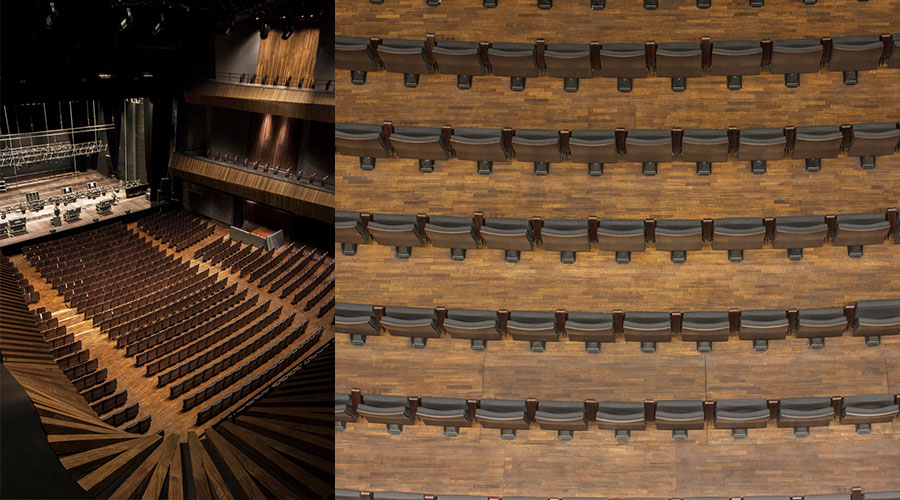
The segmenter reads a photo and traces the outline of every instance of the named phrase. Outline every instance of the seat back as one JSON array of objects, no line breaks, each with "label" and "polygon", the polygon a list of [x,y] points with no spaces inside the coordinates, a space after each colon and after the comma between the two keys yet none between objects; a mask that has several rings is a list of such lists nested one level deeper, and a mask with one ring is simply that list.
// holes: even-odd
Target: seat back
[{"label": "seat back", "polygon": [[626,157],[627,161],[636,162],[671,162],[673,158],[672,138],[671,131],[665,130],[636,130],[627,132],[626,143]]},{"label": "seat back", "polygon": [[596,163],[616,162],[618,157],[614,132],[609,131],[581,130],[571,131],[569,142],[569,150],[572,161],[580,163]]},{"label": "seat back", "polygon": [[869,70],[877,69],[883,50],[883,44],[877,35],[867,36],[836,37],[832,38],[832,49],[828,65],[830,71],[846,71]]},{"label": "seat back", "polygon": [[742,40],[744,41],[724,41],[712,43],[711,69],[711,74],[719,76],[754,75],[761,73],[762,59],[762,47],[758,41]]},{"label": "seat back", "polygon": [[335,52],[335,68],[342,69],[368,71],[377,69],[375,59],[368,39],[359,37],[350,37],[336,36],[334,48]]},{"label": "seat back", "polygon": [[474,237],[474,223],[472,218],[465,217],[445,216],[430,216],[428,222],[425,226],[425,231],[428,238],[435,246],[449,248],[456,248],[473,249],[477,248],[477,243]]},{"label": "seat back", "polygon": [[653,342],[666,342],[671,341],[672,336],[670,314],[665,312],[653,312],[631,311],[625,313],[623,327],[624,335],[626,340]]},{"label": "seat back", "polygon": [[358,124],[343,124],[339,123],[335,125],[335,148],[339,154],[350,156],[384,158],[388,156],[384,141],[382,134],[382,127],[378,125]]},{"label": "seat back", "polygon": [[507,155],[503,145],[502,132],[498,129],[464,128],[458,128],[453,131],[450,141],[457,158],[462,160],[479,161],[506,161]]},{"label": "seat back", "polygon": [[550,251],[590,251],[589,228],[587,220],[544,220],[543,227],[541,233],[543,248]]},{"label": "seat back", "polygon": [[803,309],[799,310],[795,334],[799,338],[816,338],[835,337],[843,335],[848,323],[844,313],[843,308],[825,308]]},{"label": "seat back", "polygon": [[656,75],[662,77],[699,77],[702,73],[702,52],[700,44],[690,43],[660,43],[657,48],[656,57]]},{"label": "seat back", "polygon": [[598,221],[597,236],[598,246],[601,250],[622,251],[644,251],[646,247],[646,242],[644,234],[644,225],[643,221],[637,220],[602,220]]},{"label": "seat back", "polygon": [[823,47],[818,39],[791,39],[787,40],[777,40],[773,41],[772,57],[770,71],[776,74],[785,74],[816,73],[820,70],[823,53]]},{"label": "seat back", "polygon": [[854,125],[851,130],[851,141],[848,152],[850,156],[868,156],[891,155],[897,148],[900,137],[900,130],[895,122],[887,122],[885,123],[867,123]]},{"label": "seat back", "polygon": [[843,135],[838,126],[812,126],[810,127],[797,127],[795,135],[795,141],[792,155],[795,159],[818,158],[834,158],[838,156],[840,152],[843,139]]},{"label": "seat back", "polygon": [[703,245],[701,220],[661,220],[656,222],[655,235],[655,243],[656,249],[662,251],[682,251],[701,250]]},{"label": "seat back", "polygon": [[740,131],[738,153],[738,159],[743,160],[775,160],[784,158],[786,144],[786,140],[783,129],[746,129]]},{"label": "seat back", "polygon": [[890,228],[890,224],[886,219],[885,215],[880,213],[860,213],[856,214],[839,214],[836,218],[836,226],[834,240],[834,245],[842,246],[879,244],[884,241]]},{"label": "seat back", "polygon": [[747,310],[740,313],[740,321],[739,338],[743,340],[767,340],[784,339],[787,335],[790,326],[785,310]]},{"label": "seat back", "polygon": [[499,340],[501,336],[497,314],[495,311],[459,309],[450,309],[448,313],[443,325],[444,329],[454,338],[460,338],[482,340]]},{"label": "seat back", "polygon": [[493,74],[497,76],[522,77],[533,77],[538,75],[535,46],[532,44],[496,42],[492,45],[488,52]]},{"label": "seat back", "polygon": [[360,214],[356,212],[342,211],[335,211],[335,241],[343,243],[350,243],[363,244],[368,242],[362,227]]},{"label": "seat back", "polygon": [[421,41],[394,39],[386,39],[377,47],[377,52],[384,65],[386,70],[392,72],[418,74],[429,72],[429,66],[425,57],[425,42]]},{"label": "seat back", "polygon": [[487,247],[508,250],[531,250],[533,245],[533,240],[531,228],[529,221],[522,219],[486,218],[480,232]]},{"label": "seat back", "polygon": [[784,249],[791,248],[823,247],[828,231],[828,227],[823,216],[788,216],[775,218],[775,230],[772,243],[774,248]]},{"label": "seat back", "polygon": [[604,77],[619,78],[643,78],[647,76],[649,71],[647,66],[644,45],[635,43],[623,44],[617,44],[612,43],[601,46],[600,53],[600,68],[599,75]]},{"label": "seat back", "polygon": [[421,246],[422,242],[422,238],[418,230],[417,220],[415,216],[407,215],[395,215],[377,214],[372,216],[371,220],[368,225],[368,231],[375,239],[377,243],[381,245],[398,246]]},{"label": "seat back", "polygon": [[391,137],[391,144],[398,157],[431,160],[439,160],[448,159],[441,135],[441,129],[428,127],[395,127]]},{"label": "seat back", "polygon": [[544,54],[547,72],[550,77],[561,78],[590,78],[593,72],[589,45],[565,44],[548,44],[545,49]]},{"label": "seat back", "polygon": [[701,161],[716,162],[727,161],[729,158],[729,142],[726,130],[693,129],[688,129],[683,132],[681,157],[685,161]]},{"label": "seat back", "polygon": [[512,139],[513,148],[515,155],[517,161],[538,162],[556,162],[560,161],[561,157],[559,146],[559,135],[558,131],[545,130],[535,130],[521,129],[516,131]]},{"label": "seat back", "polygon": [[437,41],[432,50],[433,55],[440,73],[451,74],[467,75],[471,76],[484,74],[484,65],[480,55],[480,48],[478,43],[474,42]]},{"label": "seat back", "polygon": [[719,250],[754,249],[762,248],[765,238],[766,230],[762,220],[757,218],[725,218],[714,220],[712,247]]}]

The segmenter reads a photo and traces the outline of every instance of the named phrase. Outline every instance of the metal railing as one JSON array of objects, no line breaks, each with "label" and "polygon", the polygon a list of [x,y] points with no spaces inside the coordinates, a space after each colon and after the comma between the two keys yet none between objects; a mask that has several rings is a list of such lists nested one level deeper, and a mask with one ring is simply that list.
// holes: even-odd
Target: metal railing
[{"label": "metal railing", "polygon": [[321,190],[333,193],[335,188],[334,179],[330,176],[321,176],[316,173],[307,173],[303,170],[294,170],[282,168],[279,164],[274,166],[269,162],[264,162],[245,156],[217,151],[192,149],[186,150],[184,154],[200,157],[228,167],[237,168],[277,178]]},{"label": "metal railing", "polygon": [[253,85],[322,93],[334,93],[334,80],[330,79],[318,79],[311,77],[299,77],[292,75],[275,75],[221,72],[217,72],[215,78],[216,81],[249,85]]}]

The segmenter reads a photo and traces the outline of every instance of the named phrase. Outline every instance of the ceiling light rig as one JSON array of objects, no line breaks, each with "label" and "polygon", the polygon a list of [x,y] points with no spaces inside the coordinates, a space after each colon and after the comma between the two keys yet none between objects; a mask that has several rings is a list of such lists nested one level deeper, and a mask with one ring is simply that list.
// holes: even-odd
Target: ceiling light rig
[{"label": "ceiling light rig", "polygon": [[118,22],[118,28],[120,32],[124,32],[130,25],[133,21],[133,16],[130,7],[125,7],[120,18]]}]

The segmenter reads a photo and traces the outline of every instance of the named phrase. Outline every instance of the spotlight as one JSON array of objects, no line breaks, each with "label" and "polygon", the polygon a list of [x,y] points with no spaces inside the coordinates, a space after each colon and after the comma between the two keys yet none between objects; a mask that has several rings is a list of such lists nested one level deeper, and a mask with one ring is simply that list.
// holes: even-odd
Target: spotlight
[{"label": "spotlight", "polygon": [[289,24],[284,29],[281,35],[282,40],[287,40],[293,33],[293,26]]},{"label": "spotlight", "polygon": [[118,23],[118,27],[119,31],[125,31],[133,20],[131,9],[129,7],[125,7],[123,13]]},{"label": "spotlight", "polygon": [[165,22],[165,17],[163,13],[160,13],[159,18],[152,28],[151,33],[154,35],[158,35],[163,29]]},{"label": "spotlight", "polygon": [[47,29],[51,29],[59,14],[55,6],[55,2],[50,1],[49,6],[49,12],[45,19],[45,24]]},{"label": "spotlight", "polygon": [[266,22],[262,22],[259,26],[260,38],[264,40],[268,37],[270,29],[270,25]]},{"label": "spotlight", "polygon": [[226,37],[230,35],[233,27],[233,23],[234,22],[230,21],[228,22],[220,25],[218,30],[221,35],[226,36]]}]

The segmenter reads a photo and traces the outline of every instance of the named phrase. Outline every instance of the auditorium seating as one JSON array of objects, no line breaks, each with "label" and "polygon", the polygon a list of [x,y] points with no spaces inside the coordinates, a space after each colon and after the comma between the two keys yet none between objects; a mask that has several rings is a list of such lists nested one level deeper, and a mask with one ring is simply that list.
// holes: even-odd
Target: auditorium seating
[{"label": "auditorium seating", "polygon": [[539,73],[536,60],[535,48],[533,44],[498,42],[494,42],[488,50],[492,71],[495,76],[505,76],[510,77],[510,90],[515,91],[521,91],[525,89],[526,77],[537,77]]},{"label": "auditorium seating", "polygon": [[378,46],[376,51],[386,71],[404,73],[404,86],[412,88],[418,87],[419,75],[423,73],[429,73],[430,69],[425,56],[425,42],[395,39],[385,39]]},{"label": "auditorium seating", "polygon": [[473,77],[484,75],[485,71],[485,65],[482,59],[479,44],[475,42],[449,41],[437,40],[432,50],[433,55],[440,73],[457,75],[457,88],[464,90],[470,89],[473,83]]},{"label": "auditorium seating", "polygon": [[719,341],[727,341],[730,334],[730,322],[728,312],[685,312],[682,317],[682,340],[687,341],[696,341],[698,352],[712,352],[712,342]]},{"label": "auditorium seating", "polygon": [[662,251],[670,251],[672,263],[685,263],[687,256],[687,251],[703,250],[703,235],[701,221],[697,220],[662,220],[657,222],[655,232],[656,249]]},{"label": "auditorium seating", "polygon": [[631,252],[643,252],[646,248],[646,243],[643,221],[635,220],[600,220],[597,227],[597,245],[600,250],[614,251],[616,263],[625,264],[630,263]]},{"label": "auditorium seating", "polygon": [[378,335],[379,331],[379,327],[375,320],[374,312],[372,307],[360,304],[336,303],[334,319],[336,332],[349,334],[353,345],[364,345],[368,335]]},{"label": "auditorium seating", "polygon": [[599,402],[597,405],[596,416],[595,420],[599,429],[603,429],[614,430],[614,436],[617,441],[626,441],[630,439],[632,430],[644,430],[646,427],[646,417],[645,408],[642,403],[620,402]]},{"label": "auditorium seating", "polygon": [[821,170],[821,158],[836,158],[840,153],[843,139],[843,135],[838,126],[818,126],[816,127],[798,127],[795,132],[795,141],[792,152],[792,157],[796,159],[804,159],[806,164],[806,170],[810,172],[817,172]]},{"label": "auditorium seating", "polygon": [[686,90],[688,77],[699,77],[702,73],[702,52],[700,44],[684,43],[659,43],[656,52],[656,75],[671,78],[671,90],[679,92]]},{"label": "auditorium seating", "polygon": [[775,218],[775,230],[772,241],[773,248],[787,249],[787,255],[790,260],[800,260],[803,256],[803,248],[819,247],[823,246],[828,234],[828,227],[823,216],[787,216]]},{"label": "auditorium seating", "polygon": [[425,348],[428,338],[436,338],[440,336],[440,331],[437,326],[434,310],[424,308],[402,307],[386,307],[380,321],[381,326],[391,335],[409,337],[413,348]]},{"label": "auditorium seating", "polygon": [[603,174],[603,163],[613,163],[618,161],[618,154],[616,146],[615,134],[611,131],[574,130],[569,139],[569,149],[572,162],[588,164],[588,174],[592,176],[599,176]]},{"label": "auditorium seating", "polygon": [[742,77],[748,75],[755,75],[760,74],[762,66],[762,48],[760,42],[747,40],[738,41],[724,41],[712,43],[710,71],[712,75],[721,76],[726,76],[726,85],[729,90],[740,90],[742,86]]},{"label": "auditorium seating", "polygon": [[341,154],[352,156],[358,156],[360,160],[360,167],[364,170],[371,170],[375,168],[376,158],[385,158],[389,156],[389,149],[386,145],[381,126],[375,125],[335,123],[335,148]]},{"label": "auditorium seating", "polygon": [[736,439],[743,439],[747,437],[749,428],[765,428],[771,415],[766,399],[760,398],[756,399],[742,399],[720,400],[715,403],[715,428],[731,429],[732,437]]},{"label": "auditorium seating", "polygon": [[858,434],[867,434],[871,432],[871,424],[876,423],[883,423],[892,421],[899,413],[896,397],[891,394],[874,394],[844,397],[842,401],[840,420],[840,424],[854,424]]},{"label": "auditorium seating", "polygon": [[797,324],[795,328],[795,336],[799,338],[809,338],[809,347],[813,349],[821,349],[825,347],[825,338],[842,336],[847,327],[847,319],[842,308],[820,308],[816,309],[801,309],[798,314]]},{"label": "auditorium seating", "polygon": [[551,77],[564,79],[564,90],[568,92],[574,92],[578,90],[580,78],[590,78],[594,75],[589,45],[565,44],[548,44],[544,51],[547,75]]},{"label": "auditorium seating", "polygon": [[603,77],[616,78],[618,92],[631,92],[634,78],[646,78],[649,74],[649,69],[646,62],[644,45],[636,43],[608,43],[602,45],[599,53],[600,63],[599,75]]},{"label": "auditorium seating", "polygon": [[658,342],[670,342],[672,339],[671,323],[669,313],[661,312],[652,312],[636,311],[634,312],[627,312],[624,319],[623,328],[624,337],[626,341],[633,341],[640,342],[641,351],[647,353],[652,353],[656,352]]},{"label": "auditorium seating", "polygon": [[357,408],[358,414],[364,416],[369,422],[385,424],[389,434],[398,434],[402,433],[403,425],[412,425],[414,422],[413,416],[410,411],[409,402],[407,398],[400,396],[391,396],[370,395],[362,397],[362,401]]},{"label": "auditorium seating", "polygon": [[517,161],[534,162],[534,175],[549,175],[550,164],[560,161],[562,157],[559,147],[559,137],[557,131],[520,129],[516,131],[512,138],[513,148]]},{"label": "auditorium seating", "polygon": [[673,157],[673,152],[671,132],[664,130],[636,130],[628,132],[626,139],[626,157],[629,162],[642,162],[642,173],[649,176],[656,175],[658,171],[658,162],[671,162]]},{"label": "auditorium seating", "polygon": [[441,130],[437,128],[419,127],[395,127],[390,137],[392,147],[398,158],[406,158],[419,159],[419,172],[430,172],[434,170],[436,160],[446,160],[448,156],[441,135]]},{"label": "auditorium seating", "polygon": [[499,326],[498,313],[493,311],[458,309],[451,309],[444,320],[443,327],[449,334],[453,338],[470,339],[472,351],[485,351],[488,340],[501,340],[502,333]]},{"label": "auditorium seating", "polygon": [[368,39],[357,37],[350,37],[336,36],[334,44],[335,46],[335,68],[351,70],[351,83],[361,85],[365,83],[367,72],[376,70],[378,67]]},{"label": "auditorium seating", "polygon": [[841,214],[837,216],[833,243],[837,246],[848,246],[848,255],[852,258],[862,258],[864,245],[877,244],[884,242],[891,224],[879,213],[859,213],[857,214]]},{"label": "auditorium seating", "polygon": [[729,161],[729,143],[727,131],[722,130],[689,129],[684,131],[682,138],[681,160],[696,162],[696,171],[698,175],[710,175],[712,171],[712,163]]},{"label": "auditorium seating", "polygon": [[828,426],[834,415],[834,410],[828,397],[809,397],[805,398],[790,398],[782,399],[779,406],[778,427],[793,427],[795,437],[808,437],[810,427],[823,426]]},{"label": "auditorium seating", "polygon": [[900,300],[866,300],[856,302],[855,317],[852,330],[852,336],[864,336],[867,346],[875,346],[880,344],[881,336],[900,334]]},{"label": "auditorium seating", "polygon": [[430,242],[436,246],[450,248],[450,258],[455,261],[464,261],[466,256],[466,250],[478,248],[474,233],[474,224],[472,218],[449,216],[430,216],[425,226],[425,234]]},{"label": "auditorium seating", "polygon": [[750,162],[751,172],[755,174],[761,174],[766,172],[766,160],[779,160],[784,156],[786,147],[786,139],[782,129],[766,128],[768,129],[744,129],[740,131],[737,159]]},{"label": "auditorium seating", "polygon": [[736,263],[743,262],[743,252],[747,249],[756,249],[763,248],[766,232],[762,219],[748,218],[725,218],[714,220],[712,246],[716,250],[727,250],[729,261]]},{"label": "auditorium seating", "polygon": [[542,401],[538,402],[534,420],[543,430],[556,430],[558,435],[558,439],[562,441],[572,440],[574,431],[583,431],[588,429],[588,425],[585,407],[583,403],[562,401]]},{"label": "auditorium seating", "polygon": [[476,419],[484,428],[491,428],[500,429],[500,439],[509,440],[515,439],[517,430],[529,429],[528,413],[525,401],[491,399],[481,401],[479,406],[476,410]]},{"label": "auditorium seating", "polygon": [[818,39],[789,39],[787,40],[775,40],[773,44],[770,69],[772,73],[785,75],[785,85],[789,88],[797,88],[800,84],[800,73],[817,73],[820,69],[823,53],[823,47]]},{"label": "auditorium seating", "polygon": [[704,429],[704,415],[703,402],[698,400],[670,400],[668,401],[658,401],[656,405],[656,410],[655,417],[657,429],[664,430],[671,430],[673,439],[678,440],[683,440],[687,438],[689,430]]},{"label": "auditorium seating", "polygon": [[878,69],[883,49],[883,45],[877,36],[851,36],[849,37],[833,37],[831,46],[832,50],[828,62],[828,70],[843,72],[843,80],[846,85],[855,85],[858,81],[858,71]]},{"label": "auditorium seating", "polygon": [[477,162],[477,174],[487,175],[491,173],[493,162],[507,162],[507,153],[504,143],[501,130],[497,129],[469,128],[454,128],[450,138],[450,143],[454,150],[457,159]]},{"label": "auditorium seating", "polygon": [[875,156],[891,155],[896,150],[900,139],[900,129],[897,124],[888,122],[889,123],[867,123],[854,125],[851,130],[851,140],[848,150],[848,156],[859,156],[861,168],[866,169],[875,168],[876,162]]},{"label": "auditorium seating", "polygon": [[507,329],[514,340],[530,341],[530,348],[532,352],[544,352],[546,348],[546,342],[554,342],[559,340],[554,313],[550,312],[536,311],[514,311],[510,313],[507,323]]},{"label": "auditorium seating", "polygon": [[343,394],[335,394],[335,432],[344,432],[347,422],[355,422],[357,419],[357,415],[353,406],[350,396]]},{"label": "auditorium seating", "polygon": [[567,314],[564,328],[569,340],[585,342],[585,350],[589,353],[600,353],[602,342],[615,342],[616,335],[613,325],[613,315],[604,313],[572,312]]},{"label": "auditorium seating", "polygon": [[588,221],[584,220],[551,220],[542,221],[541,234],[542,245],[544,250],[560,252],[560,261],[564,263],[575,263],[577,252],[590,251],[591,244]]},{"label": "auditorium seating", "polygon": [[790,329],[790,325],[785,310],[749,310],[740,312],[738,337],[742,340],[752,340],[754,349],[759,352],[767,351],[769,340],[778,340],[785,339]]},{"label": "auditorium seating", "polygon": [[467,401],[463,399],[432,397],[422,397],[415,415],[427,425],[434,425],[443,427],[443,435],[449,437],[454,437],[458,436],[460,427],[470,427],[472,419]]},{"label": "auditorium seating", "polygon": [[519,262],[522,250],[533,250],[534,242],[531,226],[527,220],[504,218],[486,218],[483,225],[480,229],[480,233],[485,243],[487,248],[494,248],[504,250],[506,262]]},{"label": "auditorium seating", "polygon": [[419,230],[415,216],[399,215],[380,215],[373,215],[367,226],[368,231],[380,245],[394,246],[397,258],[409,258],[412,253],[412,248],[421,246],[424,240]]}]

